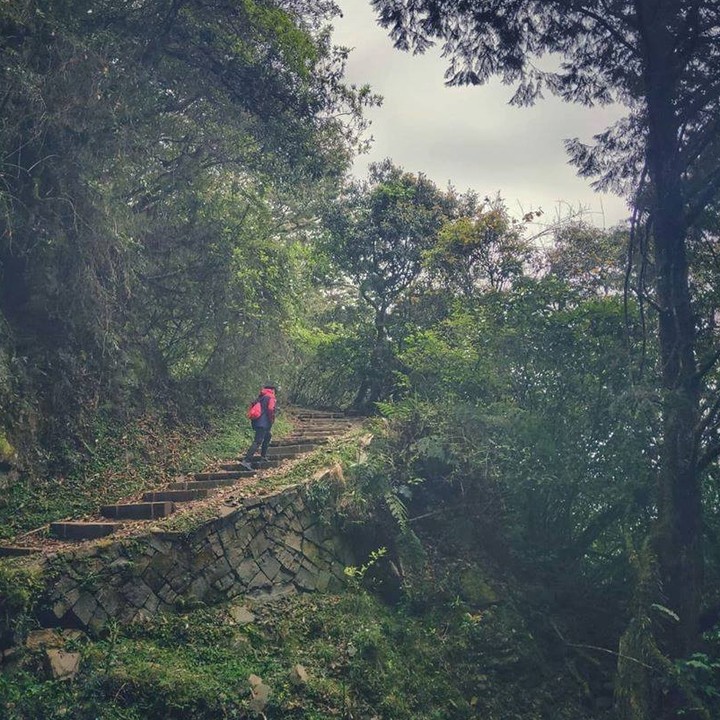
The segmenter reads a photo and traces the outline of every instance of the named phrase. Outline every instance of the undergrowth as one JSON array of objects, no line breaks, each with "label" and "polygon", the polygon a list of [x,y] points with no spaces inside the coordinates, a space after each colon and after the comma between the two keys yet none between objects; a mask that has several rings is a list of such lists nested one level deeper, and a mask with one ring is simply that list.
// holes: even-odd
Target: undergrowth
[{"label": "undergrowth", "polygon": [[[537,720],[544,718],[581,720],[586,717],[573,696],[573,687],[553,676],[553,669],[540,663],[534,642],[509,604],[471,615],[461,602],[438,604],[419,614],[411,606],[388,607],[363,590],[341,595],[312,595],[296,596],[253,608],[257,621],[242,627],[231,623],[225,608],[203,609],[180,615],[162,616],[150,622],[121,629],[113,626],[102,639],[81,642],[82,663],[80,675],[73,681],[53,682],[43,674],[41,653],[28,653],[0,678],[0,707],[8,720],[71,718],[79,720],[173,720],[182,717],[204,720],[256,717],[250,710],[249,674],[259,675],[272,691],[264,716],[276,719],[378,718],[384,720]],[[307,680],[293,679],[292,669],[300,663],[307,672]]]}]

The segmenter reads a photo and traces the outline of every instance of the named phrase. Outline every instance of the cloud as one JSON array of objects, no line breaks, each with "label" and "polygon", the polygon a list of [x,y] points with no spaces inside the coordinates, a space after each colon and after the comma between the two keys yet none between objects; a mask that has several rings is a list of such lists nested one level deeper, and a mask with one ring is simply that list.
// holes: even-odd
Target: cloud
[{"label": "cloud", "polygon": [[623,114],[619,108],[589,108],[567,104],[551,96],[531,108],[517,108],[507,105],[513,90],[497,81],[478,87],[449,88],[444,85],[445,62],[436,48],[424,55],[416,56],[395,50],[384,30],[377,25],[369,3],[356,0],[339,0],[344,16],[336,20],[334,37],[337,43],[355,48],[349,57],[347,77],[351,83],[368,84],[385,98],[382,107],[371,110],[368,115],[372,122],[370,130],[375,139],[371,152],[357,159],[354,174],[364,175],[369,163],[389,157],[396,163],[413,172],[422,171],[442,187],[450,181],[460,190],[471,188],[483,195],[501,192],[511,210],[522,211],[541,206],[549,213],[561,202],[590,208],[598,224],[610,226],[627,217],[629,212],[623,199],[593,192],[588,181],[577,177],[565,154],[563,139],[576,136],[586,141]]}]

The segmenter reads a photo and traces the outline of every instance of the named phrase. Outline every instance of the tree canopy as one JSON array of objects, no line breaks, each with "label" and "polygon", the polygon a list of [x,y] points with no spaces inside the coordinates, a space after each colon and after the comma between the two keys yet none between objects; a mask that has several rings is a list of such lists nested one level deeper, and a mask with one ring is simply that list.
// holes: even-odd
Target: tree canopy
[{"label": "tree canopy", "polygon": [[689,285],[688,249],[699,220],[719,195],[720,161],[717,125],[720,91],[716,69],[720,51],[720,18],[714,1],[620,0],[593,2],[518,0],[489,1],[481,0],[372,0],[382,24],[389,29],[397,47],[422,51],[439,39],[450,62],[447,77],[450,84],[482,84],[495,75],[516,88],[511,102],[530,105],[547,90],[566,100],[586,104],[621,102],[629,108],[629,116],[597,137],[593,148],[574,140],[567,143],[572,160],[582,174],[597,177],[597,185],[628,191],[650,234],[655,273],[653,287],[638,286],[639,299],[655,307],[659,329],[660,354],[657,372],[664,418],[657,491],[658,515],[654,544],[659,560],[663,599],[681,619],[665,632],[665,648],[674,656],[686,654],[697,642],[703,571],[701,489],[703,442],[710,441],[710,457],[717,453],[717,440],[703,435],[701,401],[704,359],[698,368],[696,330]]},{"label": "tree canopy", "polygon": [[331,208],[327,218],[328,232],[327,249],[340,270],[348,275],[357,285],[360,295],[372,310],[375,336],[367,376],[363,381],[356,397],[356,406],[361,407],[376,402],[381,394],[380,380],[387,372],[386,348],[388,316],[423,270],[424,254],[432,248],[444,220],[453,211],[454,199],[451,193],[443,193],[426,176],[410,174],[386,161],[372,166],[368,182],[350,185],[345,195]]},{"label": "tree canopy", "polygon": [[[292,273],[300,267],[305,209],[336,186],[360,137],[362,106],[376,101],[367,89],[345,86],[342,76],[346,51],[333,46],[326,26],[335,9],[332,3],[254,1],[230,2],[147,0],[140,2],[51,2],[20,0],[0,8],[1,61],[0,312],[2,344],[0,394],[3,423],[22,437],[21,426],[51,439],[102,405],[126,408],[166,392],[185,399],[190,385],[207,398],[209,380],[255,343],[262,321],[271,328],[293,305],[292,287],[302,287]],[[212,395],[225,396],[229,388],[220,381]],[[296,230],[286,228],[292,214]]]}]

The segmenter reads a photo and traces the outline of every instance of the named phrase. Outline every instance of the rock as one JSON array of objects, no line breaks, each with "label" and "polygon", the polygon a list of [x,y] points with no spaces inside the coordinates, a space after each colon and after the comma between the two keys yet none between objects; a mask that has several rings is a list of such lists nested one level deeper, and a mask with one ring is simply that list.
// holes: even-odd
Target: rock
[{"label": "rock", "polygon": [[240,653],[245,653],[249,652],[250,644],[250,639],[246,636],[242,634],[237,634],[239,635],[234,636],[229,646],[234,650]]},{"label": "rock", "polygon": [[62,601],[58,601],[53,604],[51,611],[54,617],[58,620],[64,617],[67,612],[69,611],[70,607],[68,604]]},{"label": "rock", "polygon": [[259,567],[255,561],[251,559],[246,559],[240,563],[240,564],[236,569],[236,573],[239,579],[244,585],[248,586],[259,571]]},{"label": "rock", "polygon": [[98,604],[94,596],[88,593],[83,593],[72,607],[72,612],[83,627],[87,628]]},{"label": "rock", "polygon": [[302,541],[303,539],[301,535],[297,533],[289,533],[285,538],[285,545],[298,553],[302,553]]},{"label": "rock", "polygon": [[238,625],[246,625],[255,622],[256,617],[247,606],[244,605],[240,606],[232,606],[228,609],[228,613],[231,619]]},{"label": "rock", "polygon": [[119,558],[110,563],[109,568],[114,571],[132,571],[134,564],[132,561],[126,558]]},{"label": "rock", "polygon": [[333,480],[343,484],[346,483],[341,463],[335,463],[329,467],[322,468],[315,472],[312,477],[313,482],[316,482]]},{"label": "rock", "polygon": [[25,647],[29,650],[34,651],[43,648],[61,648],[67,641],[75,641],[80,639],[85,636],[82,631],[75,629],[65,629],[61,630],[53,629],[41,629],[30,632],[27,637],[25,643]]},{"label": "rock", "polygon": [[58,648],[62,646],[64,641],[61,635],[53,629],[41,629],[29,633],[25,642],[25,647],[32,651],[45,647],[50,648]]},{"label": "rock", "polygon": [[19,648],[15,646],[4,649],[0,655],[0,663],[6,663],[11,661],[18,657],[19,652]]},{"label": "rock", "polygon": [[258,564],[262,572],[267,576],[270,581],[274,580],[281,568],[281,565],[273,555],[268,552],[259,560]]},{"label": "rock", "polygon": [[251,686],[251,693],[252,697],[249,704],[252,711],[256,713],[262,713],[268,702],[271,692],[271,688],[263,682],[259,676],[253,674],[249,676],[248,680]]},{"label": "rock", "polygon": [[292,669],[290,675],[291,682],[297,685],[307,683],[309,678],[308,674],[304,666],[300,664],[296,664]]},{"label": "rock", "polygon": [[77,675],[80,665],[80,654],[73,652],[67,652],[57,649],[48,649],[46,653],[49,669],[54,680],[72,680]]},{"label": "rock", "polygon": [[473,566],[466,569],[459,576],[462,598],[477,608],[485,608],[500,602],[500,598],[483,573],[479,568]]},{"label": "rock", "polygon": [[120,590],[121,594],[125,597],[130,604],[138,608],[142,608],[145,604],[152,593],[152,591],[141,579],[133,579],[125,584]]}]

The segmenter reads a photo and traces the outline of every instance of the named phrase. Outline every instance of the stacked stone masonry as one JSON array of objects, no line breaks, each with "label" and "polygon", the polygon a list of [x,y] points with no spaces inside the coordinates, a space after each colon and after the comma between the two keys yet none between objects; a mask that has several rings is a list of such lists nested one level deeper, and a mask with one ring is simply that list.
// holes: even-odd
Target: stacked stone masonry
[{"label": "stacked stone masonry", "polygon": [[297,592],[338,590],[342,586],[345,566],[353,563],[352,555],[332,522],[332,507],[314,508],[304,487],[296,487],[271,496],[244,498],[243,505],[189,533],[169,533],[157,532],[123,541],[99,544],[48,560],[57,571],[40,614],[43,624],[99,630],[111,619],[126,623],[199,602],[209,604],[242,596],[269,596]]}]

